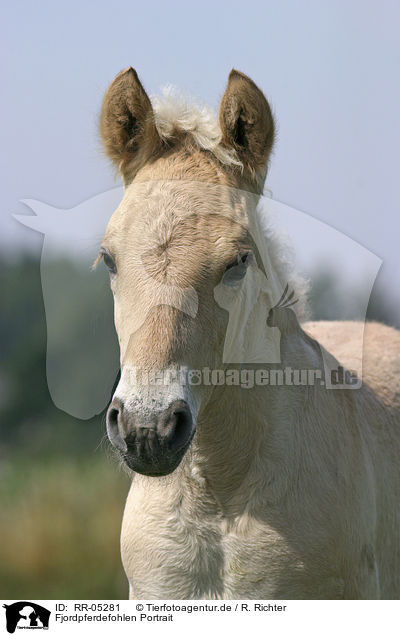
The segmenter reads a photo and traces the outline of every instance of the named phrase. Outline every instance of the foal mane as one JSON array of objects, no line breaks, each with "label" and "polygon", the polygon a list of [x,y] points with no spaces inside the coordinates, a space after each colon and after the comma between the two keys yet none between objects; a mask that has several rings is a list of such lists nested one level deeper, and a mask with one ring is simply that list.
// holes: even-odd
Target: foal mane
[{"label": "foal mane", "polygon": [[178,133],[185,133],[191,137],[194,143],[198,148],[211,152],[220,163],[227,166],[235,166],[242,167],[242,163],[239,159],[235,150],[221,145],[222,135],[221,129],[215,112],[205,104],[198,104],[192,99],[181,93],[178,89],[171,85],[167,85],[162,90],[162,95],[152,96],[151,100],[153,108],[156,127],[161,138],[165,141],[171,141]]}]

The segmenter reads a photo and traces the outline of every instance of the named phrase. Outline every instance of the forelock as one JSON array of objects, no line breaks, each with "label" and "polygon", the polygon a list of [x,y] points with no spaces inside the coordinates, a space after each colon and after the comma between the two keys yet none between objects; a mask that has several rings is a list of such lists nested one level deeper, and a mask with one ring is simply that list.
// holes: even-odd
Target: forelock
[{"label": "forelock", "polygon": [[171,141],[178,133],[185,133],[191,137],[194,143],[198,148],[211,152],[220,163],[227,166],[234,166],[243,167],[234,149],[221,146],[222,134],[216,113],[206,105],[199,105],[178,91],[175,87],[168,85],[162,89],[162,95],[151,97],[156,127],[161,138],[165,141]]}]

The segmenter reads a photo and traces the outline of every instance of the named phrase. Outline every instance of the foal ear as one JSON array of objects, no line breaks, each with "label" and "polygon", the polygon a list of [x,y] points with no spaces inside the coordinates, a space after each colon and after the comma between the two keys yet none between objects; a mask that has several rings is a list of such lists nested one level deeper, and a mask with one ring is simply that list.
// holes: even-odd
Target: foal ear
[{"label": "foal ear", "polygon": [[129,168],[129,172],[134,172],[154,153],[161,143],[154,121],[154,115],[151,103],[134,69],[131,67],[118,74],[106,92],[103,102],[100,120],[100,131],[105,149],[108,156],[117,166],[124,177],[128,164],[134,163]]},{"label": "foal ear", "polygon": [[261,175],[264,182],[268,158],[272,148],[274,139],[274,121],[269,103],[261,91],[251,79],[238,71],[233,69],[230,73],[228,80],[228,84],[220,104],[219,113],[219,120],[222,133],[222,141],[224,145],[235,149],[246,170],[254,177]]}]

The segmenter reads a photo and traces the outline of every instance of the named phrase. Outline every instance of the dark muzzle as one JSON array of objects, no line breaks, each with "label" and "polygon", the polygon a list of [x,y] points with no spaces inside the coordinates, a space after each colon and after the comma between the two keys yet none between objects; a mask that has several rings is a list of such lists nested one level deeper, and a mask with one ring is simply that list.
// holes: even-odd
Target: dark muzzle
[{"label": "dark muzzle", "polygon": [[151,476],[161,476],[171,473],[179,464],[191,441],[195,431],[193,420],[189,406],[184,400],[176,400],[169,405],[167,409],[156,415],[151,415],[144,420],[143,416],[127,411],[119,398],[113,398],[107,413],[107,430],[109,439],[113,446],[117,448],[127,465],[136,472]]}]

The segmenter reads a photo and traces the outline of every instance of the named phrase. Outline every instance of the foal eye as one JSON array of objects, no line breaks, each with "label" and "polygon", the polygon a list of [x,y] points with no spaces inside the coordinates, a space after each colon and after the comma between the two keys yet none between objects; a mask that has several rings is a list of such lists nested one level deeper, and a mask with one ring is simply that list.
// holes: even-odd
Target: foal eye
[{"label": "foal eye", "polygon": [[110,273],[111,273],[115,274],[117,271],[115,261],[111,255],[106,251],[102,249],[101,254],[101,255],[106,266]]},{"label": "foal eye", "polygon": [[248,267],[251,261],[251,251],[247,251],[239,254],[236,259],[227,265],[223,278],[223,282],[226,284],[231,285],[243,279],[246,273]]},{"label": "foal eye", "polygon": [[225,271],[229,271],[228,270],[246,263],[250,254],[250,250],[242,253],[237,256],[235,260],[228,264]]}]

